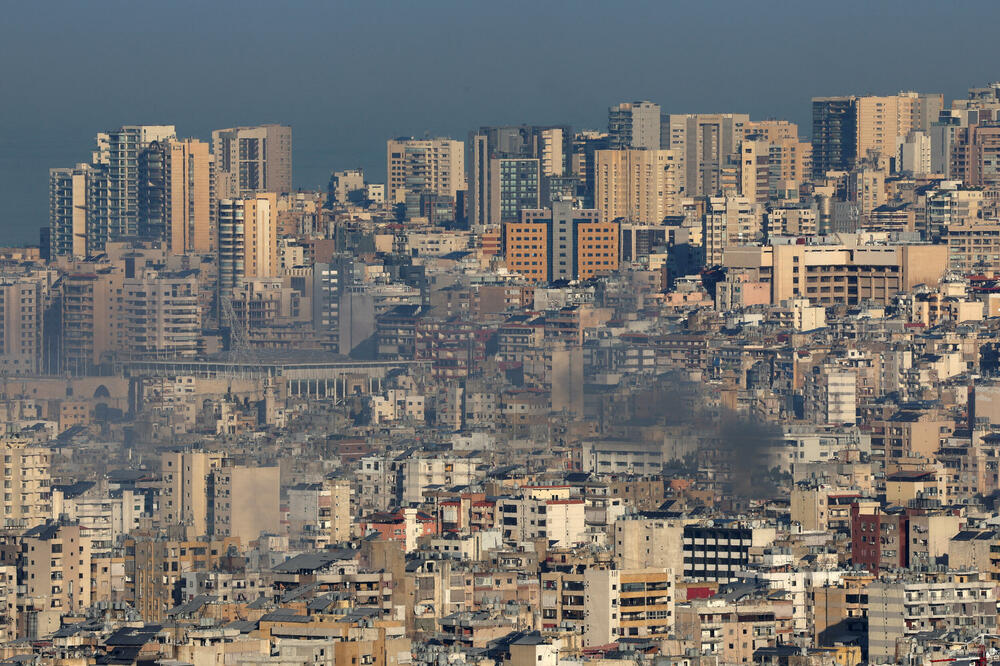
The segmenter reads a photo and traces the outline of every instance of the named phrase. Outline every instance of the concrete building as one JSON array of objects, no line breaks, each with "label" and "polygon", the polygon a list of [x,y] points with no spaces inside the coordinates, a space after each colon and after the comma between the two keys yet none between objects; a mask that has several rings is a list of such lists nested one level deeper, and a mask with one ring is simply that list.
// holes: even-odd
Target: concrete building
[{"label": "concrete building", "polygon": [[735,189],[735,177],[738,164],[739,147],[744,138],[746,124],[750,123],[749,114],[672,114],[662,116],[661,147],[677,150],[677,160],[682,176],[677,181],[685,197],[716,196],[722,193],[728,178]]},{"label": "concrete building", "polygon": [[140,192],[144,185],[141,181],[139,166],[141,153],[147,149],[155,142],[162,142],[176,137],[176,131],[173,125],[156,126],[150,125],[124,126],[118,129],[98,134],[96,140],[97,148],[93,155],[92,164],[103,166],[107,178],[106,223],[108,240],[136,237],[139,231]]},{"label": "concrete building", "polygon": [[48,285],[40,279],[24,278],[0,278],[0,371],[9,376],[30,375],[41,374],[42,364],[44,321]]},{"label": "concrete building", "polygon": [[599,222],[597,211],[577,209],[568,201],[555,201],[548,210],[523,210],[520,222],[504,224],[504,249],[508,269],[536,282],[550,282],[560,280],[582,280],[614,272],[618,269],[619,255],[619,223],[610,221]]},{"label": "concrete building", "polygon": [[418,139],[410,137],[387,140],[387,193],[387,201],[391,204],[405,203],[407,194],[431,193],[455,200],[459,191],[466,190],[464,142],[446,138]]},{"label": "concrete building", "polygon": [[50,256],[67,256],[83,258],[101,251],[109,240],[107,223],[107,174],[102,167],[82,163],[72,168],[51,169],[49,175],[49,210]]},{"label": "concrete building", "polygon": [[502,224],[520,219],[521,211],[536,209],[540,206],[540,161],[536,158],[495,158],[490,160],[489,173],[490,182],[489,189],[489,219],[491,223]]},{"label": "concrete building", "polygon": [[775,539],[777,532],[774,527],[734,523],[729,525],[709,525],[693,524],[685,525],[683,529],[683,576],[704,581],[728,582],[736,579],[738,572],[746,568],[750,561],[750,548],[759,548],[770,545]]},{"label": "concrete building", "polygon": [[222,465],[212,470],[211,475],[214,494],[209,496],[209,516],[214,539],[233,537],[240,539],[241,543],[248,543],[255,540],[263,533],[277,534],[280,527],[280,467],[253,467],[230,464],[225,460]]},{"label": "concrete building", "polygon": [[158,520],[163,526],[176,525],[185,525],[187,535],[195,537],[208,535],[211,527],[209,501],[215,497],[210,485],[210,475],[216,469],[222,466],[224,454],[215,452],[195,451],[185,452],[175,451],[164,453],[161,457],[161,482]]},{"label": "concrete building", "polygon": [[155,142],[142,152],[139,162],[141,183],[139,203],[139,222],[138,235],[143,238],[165,241],[171,254],[208,253],[215,247],[215,222],[214,159],[208,143],[194,139],[170,139],[162,142]]},{"label": "concrete building", "polygon": [[838,236],[842,242],[835,244],[783,244],[730,247],[725,251],[723,264],[730,269],[743,269],[749,271],[755,279],[770,284],[773,304],[789,298],[806,297],[814,304],[827,305],[841,303],[853,305],[868,300],[884,304],[889,304],[897,293],[911,290],[916,284],[937,284],[947,269],[947,247],[941,245],[899,244],[881,245],[858,243],[856,237]]},{"label": "concrete building", "polygon": [[950,156],[949,177],[962,180],[966,186],[981,188],[1000,186],[1000,131],[1000,124],[994,123],[974,124],[956,130]]},{"label": "concrete building", "polygon": [[53,610],[63,614],[83,612],[91,606],[91,544],[89,538],[82,536],[80,526],[49,522],[28,530],[23,537],[26,607],[36,611],[46,611]]},{"label": "concrete building", "polygon": [[450,487],[472,485],[478,478],[478,467],[481,463],[480,458],[439,457],[435,458],[420,457],[408,459],[402,462],[399,468],[402,486],[402,503],[407,504],[421,504],[426,500],[424,493],[434,487]]},{"label": "concrete building", "polygon": [[928,132],[943,108],[943,96],[939,94],[920,94],[913,92],[902,92],[893,96],[867,96],[825,97],[813,98],[813,175],[820,179],[829,171],[848,171],[854,167],[857,161],[871,157],[888,159],[897,155],[898,140],[914,131]]},{"label": "concrete building", "polygon": [[361,169],[349,169],[351,170],[336,171],[331,174],[328,191],[328,201],[343,205],[349,203],[352,197],[357,196],[358,191],[362,193],[363,198],[369,198],[364,195],[365,185],[364,174]]},{"label": "concrete building", "polygon": [[215,194],[218,199],[247,199],[264,192],[285,193],[292,191],[292,132],[290,127],[276,124],[222,129],[212,131],[212,152],[215,162]]},{"label": "concrete building", "polygon": [[693,519],[649,517],[640,514],[624,517],[614,522],[613,547],[616,563],[620,569],[662,568],[678,572],[684,571],[683,536],[684,526]]},{"label": "concrete building", "polygon": [[653,640],[667,635],[674,626],[674,584],[673,575],[670,571],[655,568],[626,570],[590,567],[584,573],[584,603],[587,613],[584,625],[584,647],[607,645],[624,638],[631,638]]},{"label": "concrete building", "polygon": [[625,149],[621,150],[599,150],[595,152],[595,206],[603,222],[610,222],[620,218],[632,224],[662,225],[667,216],[680,214],[680,200],[683,174],[680,153],[676,150],[652,150]]},{"label": "concrete building", "polygon": [[811,415],[815,423],[840,425],[853,424],[857,421],[857,374],[853,369],[831,365],[825,365],[818,369],[818,373],[812,377],[806,391],[805,404],[806,412]]},{"label": "concrete building", "polygon": [[53,515],[50,490],[51,480],[50,472],[51,452],[49,448],[36,446],[29,440],[15,436],[7,436],[3,438],[4,474],[3,514],[5,527],[31,528],[42,524]]},{"label": "concrete building", "polygon": [[661,111],[659,105],[648,101],[638,101],[630,103],[621,103],[609,108],[608,115],[608,135],[609,147],[613,150],[638,149],[655,150],[661,148]]},{"label": "concrete building", "polygon": [[894,663],[904,656],[900,653],[896,642],[918,633],[937,630],[963,629],[971,635],[994,633],[997,625],[996,602],[994,584],[975,572],[950,572],[937,574],[911,574],[892,579],[874,580],[868,587],[868,660],[872,663]]},{"label": "concrete building", "polygon": [[245,278],[277,276],[278,267],[277,244],[277,220],[276,197],[274,193],[261,193],[250,199],[223,199],[219,201],[218,224],[219,287],[221,291],[241,287]]},{"label": "concrete building", "polygon": [[572,151],[570,145],[573,135],[568,126],[498,126],[481,128],[470,133],[468,142],[467,219],[472,228],[479,231],[506,221],[517,221],[522,208],[536,209],[547,203],[548,181],[566,176]]},{"label": "concrete building", "polygon": [[140,359],[193,357],[197,354],[202,323],[198,281],[194,273],[167,275],[148,270],[136,277],[124,279],[122,292],[124,339],[128,345],[123,351],[129,358]]},{"label": "concrete building", "polygon": [[524,487],[520,497],[500,499],[497,506],[498,518],[505,540],[520,541],[535,539],[544,539],[559,546],[566,546],[583,542],[585,537],[585,507],[583,499],[570,499],[568,486]]},{"label": "concrete building", "polygon": [[932,173],[932,142],[931,137],[928,133],[921,131],[912,131],[904,137],[898,138],[898,154],[897,171],[918,176],[926,175]]},{"label": "concrete building", "polygon": [[722,265],[725,251],[731,246],[745,245],[760,241],[763,236],[763,221],[764,207],[745,196],[728,195],[723,197],[710,197],[707,201],[702,234],[706,266]]}]

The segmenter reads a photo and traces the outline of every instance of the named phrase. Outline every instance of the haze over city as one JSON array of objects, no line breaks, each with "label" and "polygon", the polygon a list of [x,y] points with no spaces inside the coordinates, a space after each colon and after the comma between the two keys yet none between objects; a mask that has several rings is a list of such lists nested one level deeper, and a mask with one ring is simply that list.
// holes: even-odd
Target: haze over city
[{"label": "haze over city", "polygon": [[797,121],[808,139],[811,96],[856,93],[891,94],[904,89],[935,90],[956,98],[971,81],[993,80],[993,33],[1000,7],[989,1],[964,2],[959,6],[926,0],[874,3],[858,0],[837,3],[619,2],[294,2],[280,9],[267,2],[173,2],[160,4],[63,0],[45,3],[7,3],[0,35],[2,84],[0,146],[0,230],[13,242],[37,242],[37,230],[47,219],[47,168],[80,159],[96,133],[121,124],[175,124],[183,135],[205,137],[216,127],[273,122],[291,124],[296,131],[295,187],[324,187],[332,170],[360,167],[371,173],[384,169],[383,140],[402,135],[462,136],[484,124],[567,123],[576,128],[601,128],[606,107],[620,99],[649,99],[676,113],[733,111]]},{"label": "haze over city", "polygon": [[0,35],[0,666],[234,666],[1000,666],[1000,60],[996,56],[1000,3],[882,2],[206,2],[136,3],[100,1],[8,4]]}]

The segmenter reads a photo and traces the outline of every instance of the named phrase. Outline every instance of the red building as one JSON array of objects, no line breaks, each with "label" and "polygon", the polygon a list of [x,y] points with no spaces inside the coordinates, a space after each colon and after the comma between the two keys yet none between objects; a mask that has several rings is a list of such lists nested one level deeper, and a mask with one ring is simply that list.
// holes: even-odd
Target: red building
[{"label": "red building", "polygon": [[851,504],[851,560],[853,564],[863,566],[876,575],[880,569],[906,568],[908,562],[908,533],[909,515],[906,510],[898,507],[883,508],[873,502],[857,503]]}]

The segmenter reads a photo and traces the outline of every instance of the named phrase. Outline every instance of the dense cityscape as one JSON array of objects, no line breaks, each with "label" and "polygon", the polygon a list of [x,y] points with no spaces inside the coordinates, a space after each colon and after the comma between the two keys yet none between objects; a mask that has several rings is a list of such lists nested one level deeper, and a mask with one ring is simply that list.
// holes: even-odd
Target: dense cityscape
[{"label": "dense cityscape", "polygon": [[812,98],[812,127],[735,112],[680,114],[652,101],[614,102],[597,130],[555,125],[482,126],[455,137],[386,137],[384,173],[335,164],[325,190],[293,184],[293,128],[282,124],[230,127],[193,138],[174,125],[126,125],[97,132],[90,154],[48,172],[49,216],[36,245],[0,248],[0,401],[4,487],[0,533],[0,663],[393,666],[844,666],[952,662],[980,666],[1000,660],[1000,82],[954,100],[919,92]]}]

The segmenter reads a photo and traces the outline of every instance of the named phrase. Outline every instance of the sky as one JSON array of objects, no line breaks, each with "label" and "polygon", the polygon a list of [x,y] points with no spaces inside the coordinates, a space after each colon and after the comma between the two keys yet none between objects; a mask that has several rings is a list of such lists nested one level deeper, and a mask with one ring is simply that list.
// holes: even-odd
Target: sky
[{"label": "sky", "polygon": [[577,128],[604,128],[608,105],[649,98],[668,112],[745,112],[755,119],[784,118],[798,123],[803,137],[810,135],[810,97],[823,95],[891,94],[903,89],[944,93],[946,101],[1000,78],[994,33],[1000,14],[998,1],[840,0],[833,2],[760,0],[552,1],[547,0],[358,2],[346,0],[264,2],[256,0],[175,0],[153,3],[119,0],[2,1],[4,21],[0,22],[0,245],[37,242],[38,228],[47,224],[47,169],[88,161],[96,133],[125,124],[176,124],[179,135],[208,138],[212,129],[269,122],[289,123],[293,129],[293,180],[296,188],[325,188],[331,171],[362,166],[371,182],[385,181],[385,140],[395,136],[450,136],[461,139],[479,125],[568,123]]}]

